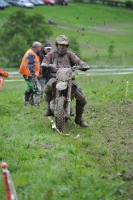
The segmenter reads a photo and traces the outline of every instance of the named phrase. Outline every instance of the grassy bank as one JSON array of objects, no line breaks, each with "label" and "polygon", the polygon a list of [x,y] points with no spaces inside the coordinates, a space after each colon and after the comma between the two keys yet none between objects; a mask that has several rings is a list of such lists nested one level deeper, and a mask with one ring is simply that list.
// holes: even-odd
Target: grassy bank
[{"label": "grassy bank", "polygon": [[[58,26],[51,27],[53,31],[53,35],[49,40],[54,48],[54,42],[56,37],[61,34],[65,34],[66,36],[70,37],[74,36],[76,38],[80,45],[82,57],[90,64],[107,64],[132,65],[133,61],[133,57],[132,55],[133,49],[132,45],[133,41],[133,32],[132,13],[133,11],[125,8],[115,7],[111,7],[106,5],[88,4],[76,4],[72,3],[67,6],[57,6],[59,5],[51,6],[37,6],[33,9],[26,9],[26,11],[29,15],[32,13],[36,13],[38,12],[44,15],[46,20],[46,22],[50,16],[54,19]],[[5,22],[11,13],[19,9],[18,7],[13,7],[13,6],[0,12],[0,25]],[[111,49],[112,47],[113,44],[113,49]]]},{"label": "grassy bank", "polygon": [[[132,157],[133,149],[133,139],[132,135],[133,125],[133,121],[132,112],[133,114],[132,88],[133,84],[132,75],[111,76],[84,76],[80,75],[77,79],[87,97],[88,102],[84,114],[84,120],[90,124],[87,129],[74,124],[74,117],[67,123],[67,132],[71,136],[64,137],[51,130],[51,125],[49,120],[42,115],[46,106],[44,101],[40,107],[24,107],[22,98],[25,87],[25,82],[5,82],[3,89],[0,93],[1,98],[0,105],[0,160],[8,163],[18,196],[20,200],[41,200],[45,199],[58,200],[62,199],[77,200],[85,199],[96,200],[104,199],[109,200],[125,200],[133,198],[133,187],[132,189],[133,173]],[[0,199],[5,200],[4,183],[0,175]],[[75,103],[73,101],[73,111]]]}]

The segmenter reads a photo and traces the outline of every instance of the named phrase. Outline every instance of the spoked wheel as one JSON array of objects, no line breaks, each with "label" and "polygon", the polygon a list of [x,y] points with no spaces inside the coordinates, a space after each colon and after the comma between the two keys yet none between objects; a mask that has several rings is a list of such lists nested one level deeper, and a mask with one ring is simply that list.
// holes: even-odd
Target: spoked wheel
[{"label": "spoked wheel", "polygon": [[66,128],[65,112],[64,106],[65,104],[65,98],[63,97],[59,97],[58,102],[57,114],[56,119],[56,126],[57,128],[60,132],[64,132]]}]

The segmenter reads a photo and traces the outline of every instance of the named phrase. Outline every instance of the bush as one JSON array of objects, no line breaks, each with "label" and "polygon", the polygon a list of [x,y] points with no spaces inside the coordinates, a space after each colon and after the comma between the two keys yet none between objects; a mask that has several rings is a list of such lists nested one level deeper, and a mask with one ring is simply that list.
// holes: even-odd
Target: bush
[{"label": "bush", "polygon": [[[8,20],[3,24],[1,29],[0,32],[0,46],[2,46],[2,49],[0,49],[0,55],[5,62],[4,64],[3,62],[3,67],[8,67],[6,66],[18,68],[20,64],[23,54],[27,49],[27,48],[31,47],[31,46],[34,41],[38,41],[42,43],[46,43],[46,39],[50,37],[53,34],[51,29],[45,19],[43,15],[39,13],[31,14],[33,15],[29,15],[23,10],[21,9],[10,15]],[[5,45],[5,40],[7,45]]]},{"label": "bush", "polygon": [[129,1],[126,2],[126,7],[129,8],[133,8],[133,2]]}]

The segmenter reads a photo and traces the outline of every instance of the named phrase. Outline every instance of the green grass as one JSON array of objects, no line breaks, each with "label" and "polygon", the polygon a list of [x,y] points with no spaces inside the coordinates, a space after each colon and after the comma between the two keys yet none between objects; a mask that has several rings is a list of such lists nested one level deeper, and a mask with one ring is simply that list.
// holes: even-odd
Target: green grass
[{"label": "green grass", "polygon": [[[39,12],[45,16],[45,17],[47,21],[50,16],[58,23],[56,24],[67,25],[74,27],[82,27],[95,26],[108,24],[125,23],[132,23],[132,10],[124,8],[121,8],[106,6],[94,4],[71,4],[68,6],[57,6],[59,5],[51,6],[37,6],[33,9],[25,9],[28,14]],[[0,12],[1,22],[1,24],[3,19],[4,20],[13,12],[14,12],[22,8],[20,8],[13,6],[12,6]]]},{"label": "green grass", "polygon": [[[74,117],[67,124],[67,132],[71,136],[62,136],[52,130],[51,125],[49,120],[43,116],[46,105],[44,101],[40,107],[23,107],[23,94],[26,86],[25,82],[5,82],[3,88],[0,92],[0,160],[8,163],[8,167],[15,185],[19,200],[58,200],[62,199],[69,200],[122,200],[133,199],[133,186],[132,188],[133,174],[132,156],[133,150],[133,139],[132,135],[133,125],[133,100],[133,84],[132,75],[111,76],[78,76],[77,80],[85,93],[88,101],[84,113],[84,120],[89,123],[89,128],[86,129],[74,124]],[[132,53],[133,49],[132,45],[133,41],[132,32],[133,28],[129,29],[129,24],[132,23],[132,10],[124,8],[118,8],[100,5],[84,4],[71,4],[68,6],[38,6],[33,9],[25,9],[28,14],[39,12],[43,14],[47,20],[50,16],[60,25],[68,26],[74,30],[63,29],[58,27],[51,27],[54,33],[49,41],[54,45],[54,41],[57,36],[64,33],[67,37],[76,36],[82,50],[82,56],[92,65],[97,64],[103,67],[108,65],[111,69],[110,63],[115,65],[132,65],[133,59]],[[0,26],[5,22],[11,13],[19,9],[16,7],[10,7],[0,12]],[[112,41],[115,42],[115,50],[114,57],[110,61],[107,50]],[[5,200],[5,195],[4,182],[1,173],[0,180],[0,200]],[[104,33],[94,29],[95,26],[105,26],[109,31]],[[111,29],[122,32],[118,34],[112,34]],[[75,110],[75,101],[72,102],[74,112]],[[85,28],[86,32],[80,31],[81,28]],[[126,90],[128,80],[128,90]],[[126,31],[123,35],[122,31]]]},{"label": "green grass", "polygon": [[[25,82],[5,82],[3,88],[0,92],[1,99],[0,104],[0,160],[7,162],[18,196],[19,200],[41,200],[45,199],[58,200],[62,199],[77,200],[98,200],[102,199],[107,200],[124,200],[133,198],[133,190],[132,186],[133,176],[132,154],[133,150],[133,139],[132,135],[133,125],[133,100],[133,84],[132,75],[111,76],[85,76],[79,75],[77,80],[86,95],[88,101],[84,113],[84,120],[90,124],[87,129],[74,124],[74,117],[67,123],[67,132],[71,136],[62,136],[58,133],[52,131],[50,121],[43,116],[46,105],[44,101],[40,107],[23,107],[23,94],[26,86]],[[5,200],[4,183],[1,174],[0,179],[0,199]],[[127,80],[129,83],[128,90],[126,90]],[[75,106],[75,101],[73,101],[73,111]]]},{"label": "green grass", "polygon": [[[98,64],[96,65],[103,64],[132,65],[133,61],[133,54],[132,56],[133,48],[132,44],[133,42],[133,33],[132,14],[132,10],[125,8],[106,6],[108,5],[88,4],[77,4],[71,3],[67,6],[57,6],[59,5],[51,6],[37,6],[33,9],[26,9],[26,11],[29,15],[33,13],[37,13],[38,12],[44,15],[47,22],[49,17],[52,17],[58,25],[69,27],[71,29],[65,29],[58,27],[51,27],[53,31],[53,36],[48,41],[52,43],[54,49],[54,42],[56,37],[61,34],[64,34],[69,37],[74,36],[80,44],[82,58],[86,60],[90,64]],[[0,25],[5,22],[11,13],[19,9],[18,7],[12,6],[0,12]],[[108,49],[112,41],[114,41],[114,54],[112,58],[113,59],[109,59]],[[86,30],[80,30],[84,28]]]}]

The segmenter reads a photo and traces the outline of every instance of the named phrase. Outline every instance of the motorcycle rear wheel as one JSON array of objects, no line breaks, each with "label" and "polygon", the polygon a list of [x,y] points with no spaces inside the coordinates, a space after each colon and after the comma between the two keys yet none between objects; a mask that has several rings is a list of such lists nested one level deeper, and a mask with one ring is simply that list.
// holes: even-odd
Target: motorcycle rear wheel
[{"label": "motorcycle rear wheel", "polygon": [[65,112],[65,99],[62,95],[62,97],[59,97],[58,102],[57,114],[56,118],[55,122],[56,120],[56,125],[57,129],[61,132],[64,132],[66,128]]}]

